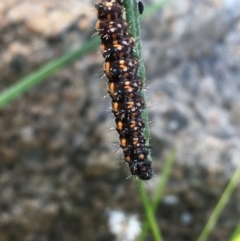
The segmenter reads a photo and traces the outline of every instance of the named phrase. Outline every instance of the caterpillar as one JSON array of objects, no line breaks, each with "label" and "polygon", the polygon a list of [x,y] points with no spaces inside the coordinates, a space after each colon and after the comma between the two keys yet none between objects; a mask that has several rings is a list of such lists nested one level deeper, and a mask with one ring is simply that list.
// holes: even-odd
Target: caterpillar
[{"label": "caterpillar", "polygon": [[[95,5],[98,19],[95,26],[96,31],[101,40],[101,52],[105,60],[104,67],[104,72],[108,79],[108,91],[109,95],[112,99],[112,111],[115,117],[116,129],[119,135],[119,144],[123,151],[124,158],[129,167],[132,175],[136,175],[142,180],[150,180],[153,174],[152,162],[148,158],[150,151],[150,149],[143,134],[145,127],[145,123],[141,116],[142,112],[145,107],[145,103],[141,93],[143,86],[143,81],[137,74],[139,66],[139,59],[134,54],[135,39],[129,34],[127,22],[123,19],[124,11],[123,0],[99,0]],[[143,5],[138,1],[138,7],[140,15],[143,11]]]}]

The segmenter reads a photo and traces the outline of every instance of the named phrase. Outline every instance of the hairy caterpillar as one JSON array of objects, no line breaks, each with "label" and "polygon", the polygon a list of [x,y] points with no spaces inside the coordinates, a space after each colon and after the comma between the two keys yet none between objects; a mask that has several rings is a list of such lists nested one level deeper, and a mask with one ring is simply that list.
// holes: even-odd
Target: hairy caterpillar
[{"label": "hairy caterpillar", "polygon": [[[143,134],[145,126],[141,113],[145,106],[144,100],[140,93],[142,89],[143,85],[142,79],[136,74],[139,66],[139,59],[134,54],[135,39],[129,35],[128,26],[123,17],[124,11],[123,0],[99,0],[95,5],[98,19],[95,28],[101,40],[101,52],[105,60],[104,69],[106,75],[109,81],[108,84],[108,92],[112,100],[112,111],[115,117],[116,127],[119,137],[120,146],[123,150],[124,158],[130,169],[132,175],[136,175],[142,180],[148,180],[153,176],[152,162],[147,159],[147,157],[150,151],[148,146],[146,144],[146,140]],[[140,15],[143,11],[143,4],[138,1],[138,7]]]}]

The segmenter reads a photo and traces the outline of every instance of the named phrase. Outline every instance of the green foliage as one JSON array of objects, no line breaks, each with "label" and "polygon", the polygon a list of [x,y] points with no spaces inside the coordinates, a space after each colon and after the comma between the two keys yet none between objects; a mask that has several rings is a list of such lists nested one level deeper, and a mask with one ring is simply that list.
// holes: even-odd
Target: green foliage
[{"label": "green foliage", "polygon": [[240,223],[239,223],[234,232],[231,238],[230,237],[230,241],[240,241]]}]

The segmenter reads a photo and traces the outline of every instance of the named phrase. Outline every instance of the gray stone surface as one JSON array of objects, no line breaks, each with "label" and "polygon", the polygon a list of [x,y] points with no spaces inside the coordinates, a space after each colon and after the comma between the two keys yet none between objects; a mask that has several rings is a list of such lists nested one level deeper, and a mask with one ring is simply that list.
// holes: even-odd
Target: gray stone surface
[{"label": "gray stone surface", "polygon": [[[103,60],[97,49],[59,71],[0,111],[0,241],[34,241],[115,240],[108,227],[108,210],[122,210],[130,215],[137,215],[142,221],[144,217],[134,179],[126,179],[130,173],[122,162],[116,131],[110,129],[115,125],[110,109],[110,99],[106,97],[106,79],[101,79]],[[177,159],[160,208],[156,213],[165,241],[176,241],[196,240],[240,160],[240,4],[239,0],[215,0],[197,1],[175,0],[149,17],[142,16],[142,43],[147,75],[146,93],[148,98],[152,137],[154,167],[155,177],[147,183],[150,194],[155,190],[165,159],[173,147],[177,147]],[[92,2],[73,0],[66,1],[44,0],[2,0],[0,4],[0,91],[52,59],[57,57],[82,45],[91,38],[96,18]],[[221,216],[209,240],[214,241],[227,241],[239,220],[240,214],[239,186]],[[151,5],[151,1],[145,1],[145,6]]]}]

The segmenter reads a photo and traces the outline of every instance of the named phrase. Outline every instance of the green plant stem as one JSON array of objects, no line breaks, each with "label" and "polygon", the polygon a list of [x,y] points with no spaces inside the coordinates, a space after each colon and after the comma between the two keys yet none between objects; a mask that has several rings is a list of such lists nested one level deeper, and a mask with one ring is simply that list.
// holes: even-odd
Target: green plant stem
[{"label": "green plant stem", "polygon": [[45,78],[46,78],[55,72],[55,71],[68,64],[72,61],[83,56],[85,54],[91,50],[95,47],[99,45],[99,39],[97,38],[92,38],[89,42],[82,47],[73,52],[68,53],[59,58],[48,63],[40,68],[40,69],[29,75],[20,80],[15,84],[8,88],[2,93],[0,95],[0,108],[4,107],[6,104],[13,100],[39,82]]},{"label": "green plant stem", "polygon": [[145,211],[146,216],[153,235],[155,241],[161,241],[163,240],[161,234],[160,229],[158,227],[156,219],[155,220],[153,209],[151,208],[151,204],[148,200],[148,197],[145,189],[141,182],[140,183],[140,195]]},{"label": "green plant stem", "polygon": [[230,197],[232,193],[236,187],[240,180],[240,165],[239,165],[232,177],[229,183],[221,197],[219,201],[209,219],[204,228],[197,241],[203,241],[207,240],[208,237],[224,208]]},{"label": "green plant stem", "polygon": [[[140,22],[139,13],[137,7],[137,2],[134,0],[124,0],[124,4],[126,11],[126,17],[131,35],[135,38],[136,42],[135,49],[135,53],[139,60],[140,64],[138,71],[138,75],[140,76],[143,81],[143,86],[145,83],[145,79],[146,81],[144,62],[142,56],[141,34]],[[150,146],[150,137],[149,120],[147,111],[146,107],[147,105],[146,100],[146,96],[144,91],[141,91],[141,95],[143,98],[145,103],[145,107],[142,112],[142,117],[146,124],[145,123],[144,135],[146,139],[146,145]],[[156,11],[159,7],[160,8],[165,4],[171,1],[172,0],[167,0],[163,1],[158,1],[157,3],[153,4],[153,8],[152,5],[145,10],[144,14],[145,16],[149,15],[154,11],[152,10]],[[151,151],[148,156],[148,160],[152,162]]]},{"label": "green plant stem", "polygon": [[239,223],[235,230],[230,239],[230,241],[240,241],[240,223]]},{"label": "green plant stem", "polygon": [[[140,26],[139,19],[137,15],[138,11],[137,10],[137,4],[135,0],[124,0],[124,6],[126,10],[126,20],[128,24],[130,33],[130,35],[134,37],[136,41],[135,48],[135,53],[140,63],[138,74],[142,79],[144,85],[145,75],[145,71],[142,59],[141,49],[140,34]],[[146,216],[151,228],[153,236],[155,240],[156,241],[162,241],[160,230],[157,225],[155,218],[149,203],[145,188],[141,185],[141,181],[140,184],[140,194],[144,209],[145,209]],[[148,115],[146,111],[146,102],[145,103],[145,107],[142,113],[142,116],[145,123],[145,128],[144,133],[146,140],[146,145],[149,145],[150,132],[149,130],[148,123],[149,123],[148,119]],[[145,96],[143,91],[142,90],[141,94],[143,98],[145,102],[146,100]],[[151,156],[149,153],[148,160],[151,160]]]},{"label": "green plant stem", "polygon": [[[169,178],[174,162],[176,158],[176,150],[173,150],[170,154],[166,160],[165,164],[163,168],[162,177],[161,177],[156,189],[154,193],[153,199],[151,204],[152,212],[155,213],[157,209],[163,195],[164,189],[165,191],[166,184]],[[145,221],[142,228],[142,231],[138,238],[138,241],[144,241],[146,237],[149,227],[149,223],[146,221]]]},{"label": "green plant stem", "polygon": [[[139,15],[137,7],[137,4],[135,0],[124,0],[124,4],[126,11],[126,20],[128,23],[129,28],[131,36],[135,38],[136,42],[135,47],[135,53],[137,57],[139,60],[140,65],[138,70],[138,74],[141,78],[143,81],[143,86],[145,83],[145,79],[146,79],[145,75],[145,71],[144,62],[142,58],[142,53],[141,48],[142,50],[141,41],[141,32],[140,28]],[[150,137],[149,121],[148,114],[146,108],[147,104],[146,103],[146,97],[144,91],[141,91],[141,95],[143,98],[145,103],[145,107],[142,112],[142,117],[145,123],[144,135],[146,139],[146,145],[148,146],[151,144],[149,143]],[[148,156],[148,160],[152,162],[151,151]]]}]

